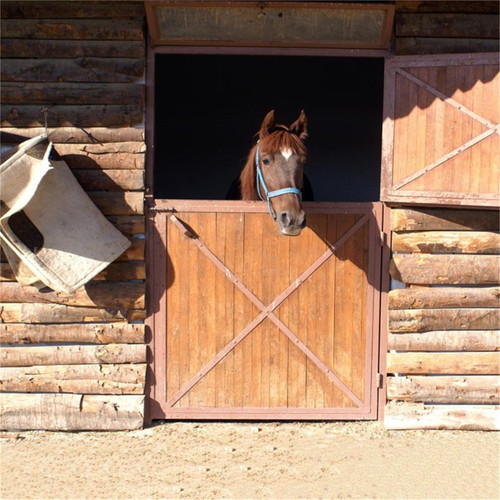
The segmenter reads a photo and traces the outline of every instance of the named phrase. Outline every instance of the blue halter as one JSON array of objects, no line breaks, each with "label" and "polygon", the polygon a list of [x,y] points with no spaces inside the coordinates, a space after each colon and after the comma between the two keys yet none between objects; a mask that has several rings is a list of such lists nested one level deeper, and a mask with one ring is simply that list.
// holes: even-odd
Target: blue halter
[{"label": "blue halter", "polygon": [[[259,196],[262,201],[267,201],[268,206],[268,210],[274,221],[277,217],[276,214],[273,210],[271,204],[271,200],[272,198],[286,194],[295,194],[299,196],[300,200],[302,200],[302,194],[300,189],[293,187],[289,187],[269,192],[265,183],[263,175],[260,167],[259,148],[257,146],[255,159],[257,176],[256,183],[257,191]],[[264,191],[265,197],[261,194],[261,185]]]}]

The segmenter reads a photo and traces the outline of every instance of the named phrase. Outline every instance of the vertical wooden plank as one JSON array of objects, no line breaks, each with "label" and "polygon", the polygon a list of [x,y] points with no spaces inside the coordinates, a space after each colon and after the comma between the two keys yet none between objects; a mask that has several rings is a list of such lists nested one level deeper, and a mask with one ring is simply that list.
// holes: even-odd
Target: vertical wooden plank
[{"label": "vertical wooden plank", "polygon": [[[481,142],[481,152],[483,157],[482,164],[485,168],[482,171],[480,183],[480,192],[484,193],[493,192],[498,192],[500,167],[498,159],[500,156],[500,138],[496,133],[493,136]],[[483,90],[483,106],[482,111],[485,117],[492,118],[494,123],[498,123],[500,119],[498,107],[500,106],[498,89],[500,85],[500,76],[497,65],[484,65],[484,78],[485,84]]]},{"label": "vertical wooden plank", "polygon": [[[334,367],[335,345],[335,299],[336,279],[335,264],[336,258],[334,254],[325,264],[325,304],[325,329],[324,342],[325,362],[331,369]],[[338,238],[337,225],[337,214],[327,214],[326,240],[333,245]],[[335,407],[335,393],[338,391],[332,383],[329,390],[325,391],[325,407]]]},{"label": "vertical wooden plank", "polygon": [[[264,214],[247,214],[245,228],[245,277],[244,282],[261,301],[262,299],[262,280],[260,274],[262,271],[262,238],[263,232],[268,230],[264,225]],[[243,354],[243,368],[247,376],[247,383],[250,387],[243,388],[245,396],[244,401],[245,406],[252,406],[256,407],[261,406],[262,374],[262,337],[269,321],[265,319],[250,335],[250,341],[243,344],[244,349]],[[252,320],[260,312],[254,305],[250,305],[250,315]]]},{"label": "vertical wooden plank", "polygon": [[410,131],[408,119],[402,119],[410,114],[411,106],[409,89],[410,85],[409,80],[396,72],[396,92],[394,97],[395,101],[395,123],[394,146],[393,181],[393,185],[398,183],[409,175],[408,170],[408,135]]},{"label": "vertical wooden plank", "polygon": [[[350,237],[338,251],[336,265],[337,278],[336,282],[335,333],[335,372],[348,387],[352,387],[353,343],[353,337],[356,327],[356,322],[353,314],[360,299],[359,283],[356,282],[353,262],[356,258],[354,236]],[[347,214],[338,219],[337,227],[339,236],[347,232],[359,219],[359,215]],[[337,404],[341,407],[350,407],[354,404],[344,393],[339,393]]]},{"label": "vertical wooden plank", "polygon": [[[290,284],[289,267],[290,245],[294,243],[294,237],[285,237],[279,233],[275,227],[265,240],[264,244],[263,259],[264,269],[271,269],[269,276],[263,274],[266,280],[263,284],[263,294],[266,304],[270,302],[284,290]],[[268,403],[270,407],[285,407],[287,400],[287,385],[288,339],[278,327],[270,323],[268,343],[269,359],[268,381],[269,393],[269,399]],[[288,311],[286,307],[281,307],[274,312],[284,323],[288,325]]]},{"label": "vertical wooden plank", "polygon": [[[198,371],[201,366],[198,360],[198,354],[199,350],[198,337],[201,328],[200,321],[200,309],[199,305],[200,295],[200,267],[204,264],[200,261],[204,258],[200,253],[198,249],[194,245],[190,244],[186,255],[189,263],[187,278],[187,283],[183,286],[187,286],[189,291],[189,323],[187,339],[188,343],[183,351],[188,353],[186,361],[188,366],[186,379],[181,382],[185,383]],[[196,394],[191,389],[179,402],[180,406],[198,407],[199,402]],[[199,214],[191,213],[186,218],[182,219],[191,226],[194,231],[198,231],[199,221]]]},{"label": "vertical wooden plank", "polygon": [[[484,75],[483,74],[484,65],[470,66],[467,72],[467,84],[473,89],[468,92],[468,98],[466,105],[475,112],[481,115],[482,102],[483,84]],[[481,144],[478,144],[471,148],[470,157],[470,170],[468,182],[466,188],[468,192],[475,193],[479,192],[479,186],[481,154]],[[483,128],[481,124],[476,120],[471,120],[471,138],[475,137],[481,133]]]},{"label": "vertical wooden plank", "polygon": [[353,337],[351,355],[351,388],[353,392],[360,400],[364,400],[365,392],[365,380],[368,375],[366,372],[366,353],[367,331],[367,313],[369,306],[367,301],[368,297],[368,276],[369,270],[368,266],[369,256],[369,220],[353,235],[353,248],[355,252],[355,258],[353,258],[353,279],[357,286],[357,300],[353,302],[354,309],[351,314],[355,320],[353,332]]},{"label": "vertical wooden plank", "polygon": [[[445,126],[447,132],[445,136],[445,146],[446,154],[462,143],[458,142],[461,137],[461,129],[456,120],[457,116],[456,115],[457,111],[452,107],[447,105],[445,108]],[[455,93],[457,81],[457,68],[454,66],[447,66],[446,69],[445,95],[453,97]],[[444,170],[447,175],[447,185],[451,187],[455,186],[457,181],[455,169],[450,167],[450,163],[449,161],[445,164],[448,168],[439,167],[440,172]],[[436,179],[436,188],[444,185],[438,183]],[[434,178],[436,170],[435,168],[432,177]]]},{"label": "vertical wooden plank", "polygon": [[[305,355],[294,345],[288,342],[288,362],[287,377],[288,383],[287,406],[291,408],[306,407],[306,362]],[[295,290],[287,300],[285,305],[288,311],[288,324],[291,330],[303,341],[305,341],[303,324],[303,320],[306,308],[303,300],[304,293],[303,284]],[[304,230],[301,235],[295,238],[291,243],[289,261],[289,272],[291,281],[296,279],[301,273],[303,269],[303,255],[307,255],[307,249],[305,245],[305,234]]]},{"label": "vertical wooden plank", "polygon": [[[434,97],[430,92],[426,91],[424,104],[426,111],[425,141],[424,154],[424,165],[427,165],[433,162],[436,157],[436,148],[435,139],[437,134],[442,133],[442,123],[438,123],[436,110],[439,106],[439,100],[434,98]],[[431,86],[435,87],[437,75],[436,74],[436,68],[428,68],[425,81]],[[429,188],[424,178],[423,185],[424,190],[428,190]]]},{"label": "vertical wooden plank", "polygon": [[[227,315],[228,303],[232,309],[232,286],[228,279],[219,271],[215,275],[215,285],[214,287],[216,300],[215,305],[214,331],[215,333],[215,352],[218,352],[228,344],[232,337],[232,324],[229,328],[229,319]],[[227,233],[227,228],[231,214],[216,213],[216,240],[214,248],[214,252],[223,263],[231,269],[232,267],[232,258],[227,243],[229,236]],[[214,374],[216,391],[215,392],[215,407],[225,407],[228,396],[228,392],[227,382],[228,382],[226,370],[232,358],[232,353],[229,354],[213,368]]]},{"label": "vertical wooden plank", "polygon": [[[417,86],[416,93],[417,93],[416,118],[416,128],[414,132],[416,139],[416,156],[415,160],[418,170],[426,165],[425,161],[426,143],[426,128],[428,108],[430,104],[429,99],[429,92],[422,87]],[[417,77],[422,81],[426,82],[428,78],[428,72],[427,68],[419,68],[417,72]]]},{"label": "vertical wooden plank", "polygon": [[184,264],[182,259],[181,234],[177,228],[172,224],[164,214],[158,215],[168,220],[166,231],[167,243],[165,256],[167,260],[166,290],[167,296],[167,307],[165,312],[167,317],[166,324],[166,330],[164,334],[166,337],[166,376],[159,376],[166,381],[167,387],[165,400],[167,400],[180,389],[181,383],[180,378],[182,375],[181,361],[184,355],[181,351],[180,346],[180,339],[187,334],[187,328],[183,320],[187,315],[182,314],[181,307],[181,296],[185,288],[180,286],[182,282],[182,268]]},{"label": "vertical wooden plank", "polygon": [[[204,255],[200,255],[199,295],[200,313],[200,328],[198,332],[199,358],[198,356],[199,369],[211,360],[216,353],[216,337],[218,332],[216,330],[216,304],[218,300],[216,293],[216,273],[219,272],[211,261]],[[213,212],[204,214],[200,217],[200,224],[197,228],[201,239],[208,248],[213,252],[215,251],[217,236],[217,213]],[[214,407],[216,390],[215,383],[215,372],[212,370],[204,376],[203,389],[198,396],[199,404],[203,407]]]},{"label": "vertical wooden plank", "polygon": [[[245,390],[249,392],[249,373],[245,371],[244,347],[240,344],[233,352],[233,356],[234,370],[232,374],[233,379],[233,393],[232,398],[235,407],[243,407],[249,400],[244,393]],[[245,267],[248,263],[251,257],[245,255],[246,227],[248,214],[241,213],[235,221],[234,232],[234,242],[233,273],[240,279],[244,279],[245,275]],[[248,299],[238,290],[234,286],[233,291],[233,301],[234,305],[233,320],[233,332],[235,337],[251,320],[251,306]],[[243,340],[246,345],[248,339]],[[230,379],[231,374],[227,374]]]}]

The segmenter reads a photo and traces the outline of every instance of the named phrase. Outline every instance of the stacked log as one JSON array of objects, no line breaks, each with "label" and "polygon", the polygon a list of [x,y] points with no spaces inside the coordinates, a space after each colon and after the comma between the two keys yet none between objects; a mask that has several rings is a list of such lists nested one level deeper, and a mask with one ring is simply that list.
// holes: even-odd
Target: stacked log
[{"label": "stacked log", "polygon": [[389,403],[385,412],[385,423],[389,429],[430,428],[500,429],[500,259],[499,220],[498,211],[450,209],[392,209],[391,221],[393,258],[391,264],[391,275],[394,280],[404,283],[405,287],[393,289],[389,294],[387,373],[387,396]]},{"label": "stacked log", "polygon": [[499,5],[497,1],[481,0],[446,1],[438,0],[427,1],[405,0],[397,0],[395,4],[396,8],[395,21],[395,53],[399,55],[420,54],[437,54],[487,52],[498,52],[498,23]]},{"label": "stacked log", "polygon": [[0,278],[0,365],[0,425],[1,429],[98,430],[134,429],[143,426],[146,364],[145,325],[145,257],[144,180],[145,158],[144,113],[145,94],[144,77],[145,62],[144,9],[142,2],[26,2],[4,1],[1,5],[2,30],[1,109],[0,122],[3,148],[45,132],[45,119],[41,108],[47,108],[47,130],[56,150],[72,170],[76,178],[102,212],[132,243],[129,249],[90,282],[71,295],[18,285],[2,252]]}]

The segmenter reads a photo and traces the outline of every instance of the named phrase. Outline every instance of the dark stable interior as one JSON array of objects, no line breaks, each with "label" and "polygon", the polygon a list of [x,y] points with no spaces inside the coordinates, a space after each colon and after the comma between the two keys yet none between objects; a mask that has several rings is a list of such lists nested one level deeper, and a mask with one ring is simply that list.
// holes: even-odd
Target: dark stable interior
[{"label": "dark stable interior", "polygon": [[224,199],[231,182],[238,176],[266,113],[274,108],[278,123],[290,125],[304,108],[308,118],[309,137],[307,141],[308,156],[305,171],[311,181],[316,201],[379,201],[383,89],[383,59],[375,58],[302,57],[292,56],[174,55],[157,55],[155,82],[154,194],[156,199]]}]

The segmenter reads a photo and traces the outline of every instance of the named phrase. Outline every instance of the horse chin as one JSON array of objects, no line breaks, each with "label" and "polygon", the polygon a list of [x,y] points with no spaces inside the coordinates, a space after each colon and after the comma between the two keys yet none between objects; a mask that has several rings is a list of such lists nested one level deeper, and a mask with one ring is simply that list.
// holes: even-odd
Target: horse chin
[{"label": "horse chin", "polygon": [[280,231],[282,235],[289,236],[296,236],[300,235],[303,228],[301,227],[292,227],[294,228],[288,227],[280,227]]}]

